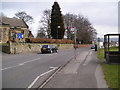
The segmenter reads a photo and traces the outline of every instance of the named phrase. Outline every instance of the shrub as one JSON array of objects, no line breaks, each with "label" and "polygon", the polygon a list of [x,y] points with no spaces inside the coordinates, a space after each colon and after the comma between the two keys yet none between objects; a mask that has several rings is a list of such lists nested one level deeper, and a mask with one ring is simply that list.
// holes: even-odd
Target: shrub
[{"label": "shrub", "polygon": [[71,44],[75,43],[71,40],[63,39],[53,39],[39,38],[26,38],[25,42],[26,41],[28,43],[46,43],[55,44],[53,43],[62,44]]}]

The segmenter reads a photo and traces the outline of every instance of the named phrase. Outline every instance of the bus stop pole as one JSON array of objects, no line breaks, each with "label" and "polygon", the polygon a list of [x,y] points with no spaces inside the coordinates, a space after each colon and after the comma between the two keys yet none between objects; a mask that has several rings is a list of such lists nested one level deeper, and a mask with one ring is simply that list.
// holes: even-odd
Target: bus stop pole
[{"label": "bus stop pole", "polygon": [[74,42],[75,54],[75,61],[76,59],[76,29],[75,27],[74,34]]}]

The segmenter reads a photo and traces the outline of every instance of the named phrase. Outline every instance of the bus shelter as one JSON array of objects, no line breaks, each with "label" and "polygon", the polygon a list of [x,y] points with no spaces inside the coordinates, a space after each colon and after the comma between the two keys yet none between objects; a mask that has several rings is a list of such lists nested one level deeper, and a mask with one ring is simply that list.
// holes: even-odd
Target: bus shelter
[{"label": "bus shelter", "polygon": [[104,57],[107,63],[120,63],[120,34],[108,34],[104,35]]}]

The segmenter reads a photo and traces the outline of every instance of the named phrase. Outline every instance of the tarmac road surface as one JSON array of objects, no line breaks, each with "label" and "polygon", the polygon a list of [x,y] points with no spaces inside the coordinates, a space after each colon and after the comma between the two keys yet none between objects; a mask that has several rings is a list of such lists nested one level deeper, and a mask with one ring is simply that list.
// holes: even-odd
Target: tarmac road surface
[{"label": "tarmac road surface", "polygon": [[[13,55],[6,54],[2,54],[2,70],[1,68],[2,74],[2,88],[25,88],[32,87],[32,85],[34,85],[36,80],[40,78],[37,76],[45,76],[43,75],[47,74],[63,64],[64,64],[69,61],[73,56],[74,58],[74,51],[75,53],[74,49],[69,49],[71,50],[59,50],[58,53],[46,54],[42,54],[38,52],[38,53],[19,54]],[[89,48],[79,48],[81,49],[77,49],[76,53],[83,53],[81,52],[91,49]]]}]

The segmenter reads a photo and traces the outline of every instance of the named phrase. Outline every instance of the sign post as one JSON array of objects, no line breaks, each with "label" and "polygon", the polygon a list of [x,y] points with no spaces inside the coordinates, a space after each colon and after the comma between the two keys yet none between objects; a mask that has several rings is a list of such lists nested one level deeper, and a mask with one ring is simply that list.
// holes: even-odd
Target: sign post
[{"label": "sign post", "polygon": [[75,54],[75,61],[76,59],[76,28],[75,27],[71,27],[70,32],[73,33],[74,33],[74,42]]}]

